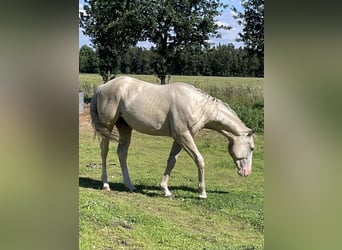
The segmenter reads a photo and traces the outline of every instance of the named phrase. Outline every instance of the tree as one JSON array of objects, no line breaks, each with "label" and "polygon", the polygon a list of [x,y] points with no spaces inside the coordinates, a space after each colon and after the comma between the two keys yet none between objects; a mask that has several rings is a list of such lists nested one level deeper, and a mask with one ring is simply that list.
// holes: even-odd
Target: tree
[{"label": "tree", "polygon": [[249,49],[249,53],[252,58],[255,54],[257,56],[260,62],[262,62],[260,72],[257,74],[263,74],[264,49],[264,0],[242,0],[242,5],[244,9],[243,12],[239,12],[234,6],[232,9],[235,13],[235,18],[239,19],[238,23],[244,27],[242,33],[239,33],[240,39],[239,37],[238,41],[243,41],[248,49]]},{"label": "tree", "polygon": [[124,54],[130,46],[135,45],[140,37],[141,25],[139,17],[141,11],[138,3],[141,1],[135,0],[118,0],[114,1],[106,0],[86,0],[87,5],[84,6],[85,13],[81,13],[80,20],[80,26],[84,29],[83,33],[89,36],[97,51],[99,58],[99,69],[104,81],[107,81],[112,75],[117,73],[119,66],[120,55]]},{"label": "tree", "polygon": [[209,38],[212,37],[219,37],[218,29],[227,27],[219,26],[213,19],[221,13],[220,8],[227,7],[218,0],[144,0],[143,16],[146,16],[143,34],[143,38],[153,43],[152,51],[154,52],[153,63],[153,67],[155,72],[161,80],[161,84],[165,84],[165,79],[166,75],[172,73],[173,63],[177,55],[179,56],[190,47],[207,47]]},{"label": "tree", "polygon": [[79,72],[84,73],[97,73],[98,71],[98,59],[95,51],[90,47],[86,45],[84,45],[80,48],[79,55]]},{"label": "tree", "polygon": [[[172,74],[185,75],[225,76],[234,76],[251,77],[260,76],[260,69],[262,69],[263,62],[258,58],[256,54],[251,55],[249,49],[245,47],[235,48],[233,44],[229,43],[209,48],[194,48],[186,50],[179,56],[175,57],[172,63]],[[151,64],[152,53],[151,49],[146,49],[132,46],[125,55],[121,57],[120,66],[121,73],[128,74],[152,74],[153,72]]]},{"label": "tree", "polygon": [[219,15],[225,6],[218,0],[118,0],[114,1],[106,0],[88,0],[84,6],[85,14],[81,13],[80,24],[84,30],[84,34],[89,35],[99,55],[99,69],[105,81],[114,73],[119,69],[119,64],[120,56],[126,53],[129,48],[137,43],[138,40],[144,41],[147,40],[155,44],[151,49],[153,53],[152,66],[155,72],[160,77],[162,85],[164,84],[166,75],[171,73],[174,67],[173,63],[176,57],[179,56],[190,47],[204,47],[208,46],[208,41],[210,37],[219,37],[218,28],[228,28],[217,24],[213,18]]}]

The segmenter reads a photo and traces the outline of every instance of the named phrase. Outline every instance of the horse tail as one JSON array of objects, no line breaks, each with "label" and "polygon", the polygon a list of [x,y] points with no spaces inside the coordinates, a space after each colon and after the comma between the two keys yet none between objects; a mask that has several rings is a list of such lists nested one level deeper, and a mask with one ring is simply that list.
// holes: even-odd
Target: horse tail
[{"label": "horse tail", "polygon": [[100,87],[97,87],[95,92],[91,100],[90,107],[91,122],[94,130],[94,138],[98,135],[107,138],[111,140],[118,141],[118,136],[107,128],[101,121],[98,114],[98,96],[100,93]]}]

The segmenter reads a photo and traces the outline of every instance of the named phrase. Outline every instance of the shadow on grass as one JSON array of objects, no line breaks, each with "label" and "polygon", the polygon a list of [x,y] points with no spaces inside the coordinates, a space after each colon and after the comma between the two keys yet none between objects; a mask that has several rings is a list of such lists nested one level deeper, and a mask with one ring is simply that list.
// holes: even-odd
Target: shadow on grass
[{"label": "shadow on grass", "polygon": [[[102,182],[102,181],[89,178],[85,177],[79,177],[79,187],[88,188],[92,189],[101,190],[103,185]],[[114,183],[110,182],[109,184],[112,190],[126,192],[129,190],[121,183]]]},{"label": "shadow on grass", "polygon": [[[149,196],[150,197],[154,197],[163,196],[163,192],[161,190],[159,186],[153,185],[155,186],[147,185],[134,185],[137,189],[136,193],[138,193]],[[89,178],[85,177],[79,177],[79,185],[80,187],[93,189],[100,190],[102,189],[102,181]],[[182,191],[186,192],[195,193],[197,194],[198,190],[190,187],[185,186],[181,185],[183,186],[171,186],[169,187],[171,191]],[[123,183],[115,183],[109,182],[109,184],[112,190],[118,192],[129,192],[129,191]],[[207,190],[207,193],[225,194],[229,193],[225,191],[212,190]]]}]

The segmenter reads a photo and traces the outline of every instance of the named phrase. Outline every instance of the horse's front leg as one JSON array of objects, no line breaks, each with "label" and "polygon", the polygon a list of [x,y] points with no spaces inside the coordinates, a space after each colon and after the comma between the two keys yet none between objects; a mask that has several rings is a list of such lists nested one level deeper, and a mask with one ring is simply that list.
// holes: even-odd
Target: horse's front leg
[{"label": "horse's front leg", "polygon": [[118,157],[120,162],[124,184],[131,192],[136,191],[135,187],[131,182],[128,170],[127,162],[128,150],[131,140],[132,129],[133,128],[129,127],[123,120],[116,124],[119,134],[119,142],[117,150]]},{"label": "horse's front leg", "polygon": [[182,146],[175,141],[174,141],[171,149],[169,157],[167,161],[167,166],[161,181],[160,186],[164,192],[166,197],[171,198],[172,198],[172,193],[169,191],[168,186],[168,182],[170,175],[171,172],[175,165],[177,158],[180,153],[182,149]]},{"label": "horse's front leg", "polygon": [[189,154],[194,161],[197,166],[198,170],[198,177],[199,197],[200,199],[204,199],[207,198],[205,183],[205,176],[204,172],[205,164],[204,160],[197,147],[190,132],[188,132],[182,136],[182,144],[187,153]]},{"label": "horse's front leg", "polygon": [[109,191],[111,190],[109,185],[108,180],[106,166],[106,161],[108,153],[109,147],[109,139],[104,137],[101,138],[100,146],[101,150],[102,166],[102,173],[101,177],[103,184],[103,189]]}]

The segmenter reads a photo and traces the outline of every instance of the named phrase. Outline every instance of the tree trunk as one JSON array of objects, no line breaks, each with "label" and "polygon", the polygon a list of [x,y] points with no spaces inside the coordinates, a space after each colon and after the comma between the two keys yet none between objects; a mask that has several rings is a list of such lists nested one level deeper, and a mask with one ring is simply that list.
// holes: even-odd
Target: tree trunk
[{"label": "tree trunk", "polygon": [[160,75],[157,77],[159,77],[161,81],[161,85],[165,85],[166,81],[165,83],[166,75]]},{"label": "tree trunk", "polygon": [[109,69],[108,71],[101,72],[103,73],[101,74],[104,82],[107,82],[110,78],[111,73]]}]

